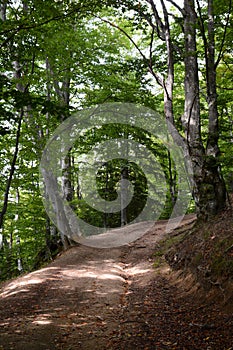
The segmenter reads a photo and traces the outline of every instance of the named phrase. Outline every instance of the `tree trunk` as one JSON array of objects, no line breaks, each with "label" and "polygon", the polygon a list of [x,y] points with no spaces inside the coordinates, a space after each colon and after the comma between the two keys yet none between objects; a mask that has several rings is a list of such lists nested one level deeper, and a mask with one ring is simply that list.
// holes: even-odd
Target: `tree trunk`
[{"label": "tree trunk", "polygon": [[216,85],[216,75],[214,61],[214,43],[213,20],[213,13],[210,7],[211,0],[209,3],[209,31],[207,72],[207,86],[209,113],[209,128],[207,146],[205,151],[201,137],[199,87],[197,52],[196,47],[196,36],[197,16],[195,11],[194,0],[184,0],[185,19],[184,22],[185,44],[185,109],[183,121],[190,157],[192,162],[193,170],[194,184],[193,193],[196,205],[198,217],[205,220],[221,211],[224,207],[226,202],[226,194],[224,182],[221,176],[218,161],[219,150],[218,145],[218,123]]},{"label": "tree trunk", "polygon": [[[12,183],[15,171],[15,168],[18,156],[20,139],[21,133],[21,126],[23,121],[24,113],[24,108],[22,107],[18,114],[18,120],[16,136],[15,143],[15,147],[10,167],[9,176],[7,180],[2,209],[0,213],[0,229],[2,229],[4,221],[4,218],[6,214],[8,205],[8,200]],[[22,75],[20,65],[18,61],[16,61],[12,64],[14,64],[14,70],[15,68],[14,77],[19,80],[18,81],[21,79]],[[27,91],[27,87],[24,87],[20,81],[16,85],[17,90],[23,93]]]},{"label": "tree trunk", "polygon": [[3,205],[1,210],[0,213],[0,230],[2,229],[4,221],[4,218],[7,211],[8,204],[8,200],[11,186],[15,170],[15,167],[18,155],[19,148],[19,144],[21,128],[22,121],[24,113],[23,110],[22,110],[19,116],[17,132],[16,134],[15,147],[13,157],[11,163],[10,169],[9,176],[7,180],[6,187],[4,195]]},{"label": "tree trunk", "polygon": [[226,199],[226,190],[224,181],[221,173],[219,157],[220,153],[218,145],[219,133],[218,116],[217,99],[216,76],[215,51],[214,22],[213,0],[208,0],[208,40],[206,70],[207,98],[208,105],[209,123],[207,144],[206,151],[206,175],[207,183],[211,184],[210,191],[211,189],[212,194],[209,199],[209,211],[214,214],[225,208]]},{"label": "tree trunk", "polygon": [[123,226],[127,224],[127,208],[128,190],[128,183],[124,180],[128,180],[128,170],[125,165],[122,169],[121,172],[121,211],[121,226]]},{"label": "tree trunk", "polygon": [[[68,201],[68,202],[72,201],[74,195],[74,191],[71,176],[71,171],[72,163],[70,152],[61,160],[62,177],[61,182],[63,200]],[[57,79],[49,62],[49,58],[47,56],[46,61],[46,65],[48,72],[53,77],[53,81],[54,89],[56,93],[58,100],[63,108],[68,108],[70,103],[70,80],[69,76],[65,78],[62,84],[62,86],[60,89]],[[61,237],[65,250],[69,246],[73,244],[70,238],[69,223],[65,223],[64,224],[64,228],[63,232],[60,232]],[[58,206],[56,212],[58,216],[57,221],[61,223],[61,219],[66,221],[65,217],[65,213],[60,214]],[[66,119],[66,115],[61,113],[60,120],[63,121]],[[48,84],[48,89],[50,89],[50,84]],[[63,227],[60,223],[59,228]],[[66,74],[69,75],[69,70]],[[63,147],[62,143],[60,147]],[[49,97],[49,92],[48,97]]]}]

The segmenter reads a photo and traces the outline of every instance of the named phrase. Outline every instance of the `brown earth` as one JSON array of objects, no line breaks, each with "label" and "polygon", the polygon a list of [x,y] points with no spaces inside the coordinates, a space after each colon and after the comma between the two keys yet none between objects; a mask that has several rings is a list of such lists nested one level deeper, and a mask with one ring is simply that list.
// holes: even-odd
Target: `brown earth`
[{"label": "brown earth", "polygon": [[[178,284],[174,282],[174,274],[165,262],[158,270],[154,268],[156,244],[164,237],[166,222],[158,222],[142,237],[134,242],[122,247],[104,249],[82,246],[73,247],[61,255],[47,267],[2,284],[0,292],[0,350],[52,350],[56,349],[71,350],[79,349],[84,350],[133,350],[142,349],[146,350],[179,349],[228,350],[233,349],[233,315],[205,298],[198,300],[198,286],[189,278]],[[188,215],[180,225],[180,230],[191,228],[195,219],[194,215]]]}]

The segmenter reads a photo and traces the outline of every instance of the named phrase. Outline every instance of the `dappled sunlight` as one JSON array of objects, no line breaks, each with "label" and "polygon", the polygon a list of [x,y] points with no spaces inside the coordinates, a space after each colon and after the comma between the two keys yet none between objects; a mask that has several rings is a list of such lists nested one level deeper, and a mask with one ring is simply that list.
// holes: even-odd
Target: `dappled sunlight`
[{"label": "dappled sunlight", "polygon": [[86,269],[80,269],[82,270],[75,268],[77,269],[63,269],[62,271],[62,275],[65,277],[72,277],[72,278],[76,277],[81,278],[81,277],[96,278],[97,276],[97,274],[91,271],[86,271]]},{"label": "dappled sunlight", "polygon": [[32,324],[43,325],[47,325],[53,323],[49,320],[35,320],[37,321],[33,321]]},{"label": "dappled sunlight", "polygon": [[97,269],[93,270],[95,271],[90,270],[90,266],[89,268],[83,269],[63,269],[61,272],[64,277],[70,277],[75,278],[73,277],[80,278],[91,278],[105,280],[103,279],[118,280],[124,280],[123,278],[115,273],[115,271],[112,272],[114,273],[106,273]]},{"label": "dappled sunlight", "polygon": [[[43,350],[62,349],[102,349],[102,345],[106,342],[106,348],[119,349],[119,341],[126,349],[130,340],[136,338],[135,344],[131,343],[134,349],[140,348],[140,339],[152,339],[148,349],[153,347],[158,334],[170,327],[172,333],[178,319],[182,321],[178,325],[178,336],[182,334],[184,315],[186,318],[186,307],[180,306],[181,288],[188,281],[178,280],[179,275],[173,276],[168,264],[162,264],[158,269],[153,267],[154,246],[151,242],[152,232],[148,238],[136,244],[134,249],[129,248],[116,251],[95,251],[82,247],[72,250],[46,268],[12,280],[2,286],[1,291],[0,309],[1,313],[0,327],[2,331],[1,337],[7,345],[6,349],[11,348],[11,341],[15,346],[12,350],[39,349]],[[188,327],[196,328],[205,322],[199,322],[200,314],[194,322],[191,315],[187,323]],[[179,286],[179,299],[173,299],[174,290]],[[161,334],[162,342],[158,344],[172,345]],[[194,289],[190,289],[190,296],[194,296]],[[151,338],[154,333],[156,338]],[[176,343],[176,338],[172,344]]]},{"label": "dappled sunlight", "polygon": [[104,292],[100,291],[96,291],[95,294],[101,297],[105,297],[111,293],[119,293],[119,289],[113,288],[112,289],[108,289],[108,291]]},{"label": "dappled sunlight", "polygon": [[[17,280],[9,284],[0,295],[0,297],[4,298],[10,296],[14,295],[18,293],[24,292],[28,292],[29,290],[30,289],[24,287],[26,286],[36,284],[38,284],[42,282],[42,279],[38,278],[33,278],[35,279]],[[22,288],[23,287],[25,288]]]},{"label": "dappled sunlight", "polygon": [[82,265],[78,268],[74,265],[70,265],[65,268],[64,267],[61,271],[61,275],[66,278],[72,278],[70,279],[81,278],[88,278],[104,280],[119,280],[121,281],[125,279],[121,276],[123,270],[121,266],[121,263],[117,263],[112,259],[104,259],[100,261],[92,260],[88,260],[88,264]]},{"label": "dappled sunlight", "polygon": [[0,293],[0,297],[7,297],[15,295],[19,293],[25,293],[29,292],[29,289],[19,289],[21,290],[16,289],[16,290],[11,292],[7,292],[7,291],[1,294]]},{"label": "dappled sunlight", "polygon": [[124,278],[122,276],[106,273],[102,274],[100,273],[97,277],[97,278],[102,280],[105,279],[117,280],[124,281]]},{"label": "dappled sunlight", "polygon": [[[2,290],[0,296],[2,298],[11,297],[23,293],[29,293],[34,286],[41,284],[47,281],[57,281],[63,279],[70,281],[65,288],[61,285],[52,287],[51,285],[50,290],[56,289],[73,289],[73,285],[77,288],[79,284],[78,279],[87,279],[103,281],[107,280],[112,281],[118,281],[123,284],[125,280],[124,275],[126,273],[132,276],[144,274],[148,273],[150,271],[145,263],[137,264],[136,266],[128,267],[124,270],[121,262],[115,263],[113,259],[104,259],[102,260],[90,260],[87,264],[79,266],[75,265],[69,265],[63,268],[51,267],[44,268],[38,271],[36,271],[22,277],[18,278],[7,285]],[[105,296],[108,294],[115,293],[119,290],[117,288],[109,289],[105,291],[96,291],[91,286],[87,286],[86,293],[96,293],[99,295]]]},{"label": "dappled sunlight", "polygon": [[[122,267],[122,263],[114,263],[114,259],[105,259],[102,261],[89,260],[87,264],[79,266],[73,265],[69,265],[65,268],[49,267],[31,273],[25,276],[18,278],[7,285],[3,288],[0,297],[3,298],[10,297],[20,293],[26,293],[30,292],[32,287],[36,285],[41,284],[47,281],[55,281],[63,279],[66,279],[74,282],[81,278],[91,279],[104,281],[104,280],[124,282],[125,281],[124,274],[126,270],[128,275],[129,274],[133,276],[148,273],[151,269],[146,268],[145,264],[138,264],[135,266],[129,267],[125,270]],[[116,289],[112,290],[110,289],[103,294],[116,292]],[[84,292],[93,292],[93,288],[88,287],[88,289]],[[64,289],[61,284],[59,287],[55,286],[54,288]],[[68,283],[67,289],[72,288]]]},{"label": "dappled sunlight", "polygon": [[127,272],[132,276],[143,274],[149,273],[151,270],[151,268],[145,268],[145,265],[143,264],[136,264],[138,265],[128,268],[127,267]]},{"label": "dappled sunlight", "polygon": [[[10,283],[5,286],[0,294],[0,297],[4,298],[15,295],[19,293],[25,293],[30,291],[30,287],[40,284],[47,280],[57,280],[58,278],[57,273],[61,270],[59,269],[50,267],[48,268],[42,269],[38,271],[33,272],[22,277],[20,277],[16,279]],[[51,271],[55,273],[57,274],[55,275],[51,274]]]}]

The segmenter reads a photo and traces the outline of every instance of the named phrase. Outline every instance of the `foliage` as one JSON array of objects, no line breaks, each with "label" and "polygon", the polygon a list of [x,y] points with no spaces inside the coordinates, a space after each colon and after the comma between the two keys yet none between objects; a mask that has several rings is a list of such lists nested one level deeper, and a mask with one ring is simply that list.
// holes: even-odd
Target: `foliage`
[{"label": "foliage", "polygon": [[[48,138],[59,124],[75,110],[106,102],[128,102],[137,103],[151,108],[160,113],[164,113],[163,91],[154,78],[148,74],[150,63],[156,73],[163,77],[167,74],[166,69],[167,59],[165,42],[158,39],[149,24],[152,17],[146,2],[129,0],[125,1],[55,1],[45,2],[30,1],[1,1],[1,20],[0,103],[0,190],[1,206],[4,201],[11,169],[12,175],[6,213],[4,217],[4,224],[0,229],[0,279],[11,278],[19,273],[19,260],[24,272],[33,269],[37,258],[42,250],[50,251],[49,242],[57,239],[57,232],[46,215],[40,194],[38,168],[42,152]],[[80,192],[78,173],[81,165],[76,161],[80,154],[87,154],[94,144],[108,137],[116,138],[125,131],[136,141],[144,145],[157,156],[165,175],[167,183],[166,204],[160,218],[169,217],[177,196],[177,188],[176,169],[166,149],[150,135],[135,129],[122,130],[117,125],[93,130],[82,137],[69,154],[74,163],[70,176],[72,183],[72,199],[70,203],[77,212],[80,217],[98,226],[112,227],[120,225],[120,216],[103,214],[85,204],[85,196]],[[216,22],[216,51],[220,58],[217,73],[218,103],[221,157],[221,165],[229,190],[233,190],[232,137],[233,130],[232,113],[232,53],[231,46],[232,36],[228,29],[224,30],[227,20],[231,25],[232,17],[228,15],[229,3],[215,0]],[[121,159],[110,162],[98,170],[97,185],[100,195],[108,201],[115,199],[122,168],[127,169],[128,176],[135,187],[135,196],[126,213],[130,222],[140,212],[147,197],[147,183],[143,173],[134,163],[130,164]],[[175,72],[173,105],[175,121],[179,131],[183,136],[182,118],[184,107],[184,53],[183,19],[173,7],[171,25],[171,36],[175,46],[174,57]],[[201,96],[202,138],[206,144],[208,118],[206,97],[204,90]],[[13,154],[17,146],[17,128],[22,111],[23,116],[19,140],[16,164],[12,170]],[[204,49],[201,45],[201,32],[198,28],[198,50],[201,63],[204,58]],[[205,64],[200,68],[201,88],[205,85]],[[206,3],[201,1],[203,18],[206,16]],[[140,55],[139,50],[147,54]]]}]

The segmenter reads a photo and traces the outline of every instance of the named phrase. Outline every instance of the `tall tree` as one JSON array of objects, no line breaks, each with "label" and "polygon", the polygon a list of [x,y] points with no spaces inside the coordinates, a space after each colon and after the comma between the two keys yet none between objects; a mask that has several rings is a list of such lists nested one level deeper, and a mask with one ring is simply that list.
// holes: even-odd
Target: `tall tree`
[{"label": "tall tree", "polygon": [[[169,123],[169,128],[174,139],[179,144],[183,143],[185,157],[191,160],[193,171],[193,193],[199,218],[206,219],[223,210],[226,204],[226,190],[220,167],[220,153],[218,144],[219,138],[218,109],[216,87],[216,69],[221,60],[227,32],[229,28],[229,19],[231,15],[231,0],[225,12],[228,19],[224,24],[225,29],[221,39],[221,47],[216,54],[216,30],[215,26],[217,10],[215,10],[217,4],[212,0],[205,1],[193,0],[184,0],[183,7],[175,1],[169,0],[160,0],[160,8],[155,0],[137,1],[118,1],[117,5],[120,10],[130,16],[127,9],[134,13],[136,32],[142,27],[145,33],[149,27],[150,35],[147,56],[131,34],[130,36],[125,28],[119,28],[130,40],[134,45],[154,78],[164,91],[164,114]],[[174,112],[174,84],[176,76],[177,59],[184,64],[184,98],[185,102],[183,116],[179,119]],[[206,97],[204,102],[208,107],[208,127],[206,141],[204,135],[202,113],[200,106],[200,94],[201,86],[199,74],[203,61],[199,55],[199,51],[204,52],[206,84]],[[163,60],[162,73],[154,58],[159,41],[164,44],[162,59],[157,58],[159,62]],[[174,32],[177,22],[181,29],[179,33]],[[109,5],[115,6],[117,1],[108,1]],[[168,10],[168,4],[172,5],[174,9]],[[164,60],[164,54],[166,54],[166,64]],[[182,129],[180,129],[180,119],[182,123]],[[117,26],[109,21],[110,25]]]}]

